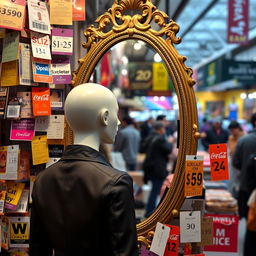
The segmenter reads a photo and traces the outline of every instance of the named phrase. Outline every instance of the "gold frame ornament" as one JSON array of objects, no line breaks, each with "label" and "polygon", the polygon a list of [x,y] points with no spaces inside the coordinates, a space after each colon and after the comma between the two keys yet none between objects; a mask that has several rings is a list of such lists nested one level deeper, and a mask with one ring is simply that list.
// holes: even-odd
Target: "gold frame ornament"
[{"label": "gold frame ornament", "polygon": [[[178,214],[178,212],[184,200],[184,177],[185,156],[195,154],[197,149],[197,140],[200,135],[198,132],[198,123],[196,103],[193,87],[195,82],[192,78],[192,69],[188,68],[184,63],[186,57],[179,55],[173,45],[180,43],[181,39],[175,36],[179,32],[179,27],[174,21],[170,20],[167,14],[157,9],[150,0],[115,0],[111,8],[96,19],[97,26],[92,25],[87,28],[84,33],[86,41],[82,46],[87,49],[87,54],[79,60],[79,67],[73,74],[73,86],[88,82],[97,64],[105,53],[113,46],[119,42],[131,39],[141,40],[150,45],[162,58],[174,84],[178,99],[179,105],[180,126],[179,133],[179,149],[177,163],[173,183],[161,203],[152,214],[152,215],[137,225],[138,239],[140,245],[143,244],[149,247],[154,229],[157,222],[165,223],[169,223],[172,217]],[[125,14],[129,11],[136,10],[136,14],[132,16]]]}]

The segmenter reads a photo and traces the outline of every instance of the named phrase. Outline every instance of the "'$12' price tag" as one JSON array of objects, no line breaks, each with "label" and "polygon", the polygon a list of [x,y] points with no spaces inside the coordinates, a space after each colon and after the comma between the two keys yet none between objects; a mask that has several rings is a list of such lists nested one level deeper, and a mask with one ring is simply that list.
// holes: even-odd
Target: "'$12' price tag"
[{"label": "'$12' price tag", "polygon": [[169,225],[165,225],[169,227],[170,227],[170,232],[169,236],[165,250],[164,256],[178,256],[179,248],[179,232],[180,234],[179,227],[177,226]]},{"label": "'$12' price tag", "polygon": [[229,180],[228,161],[227,144],[211,144],[213,145],[209,145],[210,162],[211,168],[211,180],[217,181],[220,180]]},{"label": "'$12' price tag", "polygon": [[202,195],[203,185],[203,156],[188,155],[187,157],[186,155],[186,161],[185,180],[185,196],[200,196]]}]

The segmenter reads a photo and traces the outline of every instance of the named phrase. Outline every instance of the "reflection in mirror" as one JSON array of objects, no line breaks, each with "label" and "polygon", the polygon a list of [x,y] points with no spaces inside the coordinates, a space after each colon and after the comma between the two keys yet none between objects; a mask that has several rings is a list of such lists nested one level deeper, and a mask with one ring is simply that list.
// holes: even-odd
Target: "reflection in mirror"
[{"label": "reflection in mirror", "polygon": [[[95,68],[90,80],[101,84],[110,88],[116,96],[118,100],[120,109],[119,114],[119,118],[121,121],[120,129],[117,135],[115,143],[109,150],[110,160],[115,168],[125,171],[128,171],[134,182],[134,194],[136,210],[136,217],[139,222],[149,216],[155,209],[165,193],[165,189],[171,186],[178,151],[176,147],[177,143],[177,123],[179,111],[177,96],[176,96],[171,78],[159,54],[157,53],[142,41],[136,40],[127,40],[116,45],[103,55],[102,59]],[[131,117],[134,123],[127,119],[127,116]]]}]

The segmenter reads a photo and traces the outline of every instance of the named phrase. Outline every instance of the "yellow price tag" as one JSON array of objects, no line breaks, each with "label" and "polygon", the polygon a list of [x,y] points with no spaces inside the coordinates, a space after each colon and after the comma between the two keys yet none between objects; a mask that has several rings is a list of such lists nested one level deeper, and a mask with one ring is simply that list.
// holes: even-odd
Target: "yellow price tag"
[{"label": "yellow price tag", "polygon": [[168,91],[169,87],[168,82],[169,84],[169,76],[166,68],[164,64],[162,63],[153,63],[153,91]]},{"label": "yellow price tag", "polygon": [[24,183],[12,182],[7,182],[7,193],[5,203],[5,208],[11,209],[12,210],[16,210],[18,203],[20,199],[22,193],[24,189],[25,185]]},{"label": "yellow price tag", "polygon": [[203,187],[203,156],[199,156],[189,155],[190,156],[186,156],[186,160],[185,179],[185,196],[200,196],[202,195]]},{"label": "yellow price tag", "polygon": [[36,165],[46,163],[49,161],[49,153],[48,149],[47,136],[45,135],[43,136],[34,136],[32,140],[32,153],[33,165]]},{"label": "yellow price tag", "polygon": [[14,86],[19,84],[18,67],[18,61],[15,60],[10,62],[2,63],[1,83],[1,86]]},{"label": "yellow price tag", "polygon": [[25,248],[23,247],[28,247],[29,241],[29,217],[10,217],[10,247],[20,247]]},{"label": "yellow price tag", "polygon": [[63,25],[72,25],[72,0],[50,0],[50,24]]},{"label": "yellow price tag", "polygon": [[14,0],[16,1],[8,0],[0,0],[0,26],[3,27],[10,29],[18,30],[22,30],[24,27],[24,22],[26,1],[24,0]]}]

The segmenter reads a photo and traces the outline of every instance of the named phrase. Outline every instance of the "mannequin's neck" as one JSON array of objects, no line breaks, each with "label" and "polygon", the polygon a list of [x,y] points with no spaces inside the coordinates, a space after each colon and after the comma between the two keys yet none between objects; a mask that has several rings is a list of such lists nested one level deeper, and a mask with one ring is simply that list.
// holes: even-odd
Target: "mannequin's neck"
[{"label": "mannequin's neck", "polygon": [[88,133],[78,132],[74,132],[74,144],[76,144],[88,146],[98,151],[99,151],[100,141],[100,139],[98,133]]}]

